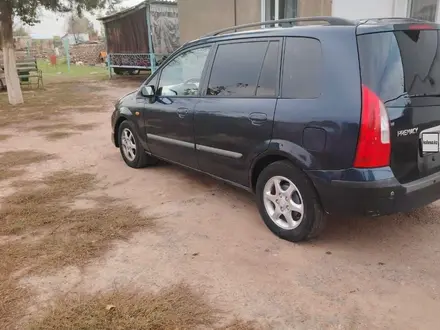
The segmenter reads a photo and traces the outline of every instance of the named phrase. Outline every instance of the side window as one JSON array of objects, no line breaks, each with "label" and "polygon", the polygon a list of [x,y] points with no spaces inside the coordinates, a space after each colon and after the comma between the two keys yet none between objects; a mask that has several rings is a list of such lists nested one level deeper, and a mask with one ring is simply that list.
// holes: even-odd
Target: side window
[{"label": "side window", "polygon": [[259,81],[257,88],[257,97],[275,97],[278,83],[279,69],[279,42],[274,41],[269,43],[269,46],[267,50]]},{"label": "side window", "polygon": [[262,41],[260,42],[248,42],[228,44],[223,44],[218,47],[216,56],[213,65],[207,92],[207,96],[240,97],[250,97],[255,96],[260,73],[268,46],[268,41]]},{"label": "side window", "polygon": [[295,38],[291,37],[286,39],[286,44],[284,57],[284,61],[282,85],[282,98],[310,99],[317,98],[321,93],[322,52],[321,45],[318,40],[309,38]]},{"label": "side window", "polygon": [[203,70],[211,47],[205,47],[196,49],[190,50],[176,57],[162,69],[159,85],[157,92],[159,96],[196,96],[198,93]]}]

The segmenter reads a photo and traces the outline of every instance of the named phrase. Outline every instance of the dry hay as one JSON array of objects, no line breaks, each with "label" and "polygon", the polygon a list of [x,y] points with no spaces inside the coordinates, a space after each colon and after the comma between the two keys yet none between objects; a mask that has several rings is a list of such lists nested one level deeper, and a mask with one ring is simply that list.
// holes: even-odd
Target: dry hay
[{"label": "dry hay", "polygon": [[15,151],[11,151],[0,153],[0,181],[8,180],[22,175],[27,172],[23,167],[30,164],[37,163],[49,160],[54,158],[54,156],[49,154],[39,152],[30,150],[17,150]]},{"label": "dry hay", "polygon": [[184,284],[178,284],[162,290],[156,293],[143,293],[129,288],[117,289],[111,292],[88,295],[64,297],[55,302],[42,318],[30,324],[29,329],[34,330],[80,329],[85,330],[102,330],[119,329],[142,330],[162,330],[173,329],[185,330],[202,329],[225,330],[251,330],[264,329],[254,322],[246,322],[238,319],[231,323],[224,326],[216,326],[221,321],[220,312],[209,305],[201,294]]}]

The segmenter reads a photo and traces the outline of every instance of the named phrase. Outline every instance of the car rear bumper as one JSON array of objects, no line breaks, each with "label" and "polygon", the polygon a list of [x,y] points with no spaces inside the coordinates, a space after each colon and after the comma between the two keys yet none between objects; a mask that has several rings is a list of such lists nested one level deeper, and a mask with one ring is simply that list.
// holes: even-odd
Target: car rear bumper
[{"label": "car rear bumper", "polygon": [[404,212],[432,203],[440,198],[440,173],[435,174],[419,180],[406,184],[400,184],[394,176],[390,168],[386,168],[370,169],[366,170],[362,169],[352,169],[340,171],[310,171],[309,175],[315,185],[326,213],[335,214],[359,214],[375,216]]}]

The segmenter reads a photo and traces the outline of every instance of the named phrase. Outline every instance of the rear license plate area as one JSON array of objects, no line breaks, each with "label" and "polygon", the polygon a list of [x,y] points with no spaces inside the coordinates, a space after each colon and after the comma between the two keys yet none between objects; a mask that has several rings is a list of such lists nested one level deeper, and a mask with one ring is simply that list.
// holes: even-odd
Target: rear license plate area
[{"label": "rear license plate area", "polygon": [[429,154],[438,153],[440,152],[439,145],[439,133],[435,132],[426,132],[428,133],[423,133],[421,137],[421,142],[422,152],[424,155]]}]

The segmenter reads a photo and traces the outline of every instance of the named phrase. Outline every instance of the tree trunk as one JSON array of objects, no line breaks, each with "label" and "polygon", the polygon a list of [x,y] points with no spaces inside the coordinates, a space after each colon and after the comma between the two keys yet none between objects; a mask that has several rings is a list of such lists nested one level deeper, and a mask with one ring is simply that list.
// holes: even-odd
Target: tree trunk
[{"label": "tree trunk", "polygon": [[1,27],[0,32],[2,41],[4,70],[5,72],[5,78],[8,94],[9,104],[16,105],[23,103],[23,98],[19,79],[16,66],[16,61],[13,36],[13,25],[12,10],[10,2],[5,2],[0,8],[0,19]]}]

